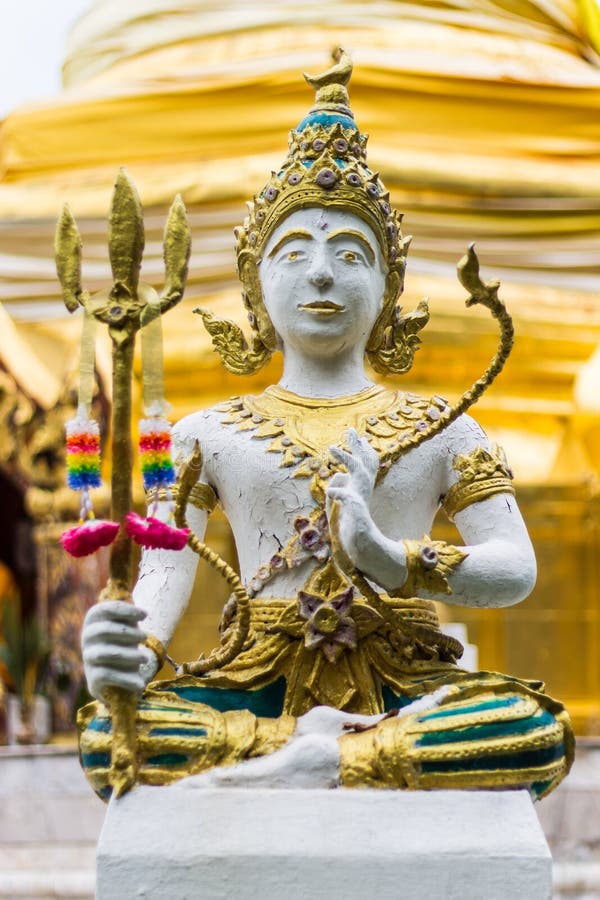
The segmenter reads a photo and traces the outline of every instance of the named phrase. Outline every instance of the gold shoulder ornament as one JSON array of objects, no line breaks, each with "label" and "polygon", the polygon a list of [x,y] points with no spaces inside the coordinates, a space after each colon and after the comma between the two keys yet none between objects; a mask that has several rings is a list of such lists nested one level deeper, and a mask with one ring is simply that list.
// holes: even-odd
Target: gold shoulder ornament
[{"label": "gold shoulder ornament", "polygon": [[503,449],[497,445],[493,445],[489,450],[479,446],[467,454],[459,454],[454,458],[453,467],[459,474],[459,479],[449,490],[443,502],[444,508],[450,519],[470,505],[500,493],[515,494],[512,483],[513,473],[509,466]]}]

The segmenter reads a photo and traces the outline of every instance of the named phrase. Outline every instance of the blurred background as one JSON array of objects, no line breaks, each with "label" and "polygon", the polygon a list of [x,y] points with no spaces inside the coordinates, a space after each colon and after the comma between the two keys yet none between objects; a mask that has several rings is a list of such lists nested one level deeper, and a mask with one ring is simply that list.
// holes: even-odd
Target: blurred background
[{"label": "blurred background", "polygon": [[[369,156],[405,216],[404,231],[413,235],[405,292],[405,309],[429,295],[432,315],[412,372],[387,383],[455,399],[483,372],[496,346],[496,331],[486,314],[467,309],[454,269],[469,242],[476,241],[484,277],[501,279],[503,296],[515,320],[517,341],[507,368],[473,413],[505,450],[515,471],[518,497],[539,557],[539,582],[532,596],[517,608],[487,611],[444,608],[444,620],[465,623],[482,667],[545,680],[549,691],[565,702],[583,739],[600,735],[600,296],[600,8],[596,0],[433,0],[429,2],[203,2],[199,0],[80,0],[15,3],[0,37],[0,303],[0,522],[1,600],[18,644],[32,629],[30,661],[13,662],[3,679],[12,695],[36,685],[51,704],[51,732],[72,735],[73,710],[84,695],[77,639],[82,617],[103,583],[105,560],[66,560],[56,538],[76,515],[78,498],[65,488],[63,424],[73,410],[81,319],[64,312],[53,261],[53,235],[60,208],[68,201],[83,234],[85,286],[95,290],[110,283],[105,223],[116,173],[123,164],[136,183],[145,209],[146,247],[142,278],[162,287],[162,229],[174,193],[182,193],[194,233],[189,285],[184,302],[165,318],[166,383],[175,418],[235,393],[259,391],[278,376],[278,360],[254,378],[234,378],[223,370],[191,308],[200,303],[243,324],[245,319],[234,271],[232,228],[242,221],[248,201],[285,157],[288,131],[302,118],[313,98],[300,73],[325,69],[331,46],[342,44],[355,59],[350,98],[360,129],[370,134]],[[171,648],[176,660],[191,659],[217,642],[216,622],[227,591],[209,571],[201,567],[187,618]],[[106,424],[110,407],[108,347],[98,339],[96,412]],[[227,524],[216,511],[207,538],[225,557],[236,558]],[[450,524],[440,517],[437,534],[454,540]],[[95,501],[99,513],[108,500],[102,490]]]}]

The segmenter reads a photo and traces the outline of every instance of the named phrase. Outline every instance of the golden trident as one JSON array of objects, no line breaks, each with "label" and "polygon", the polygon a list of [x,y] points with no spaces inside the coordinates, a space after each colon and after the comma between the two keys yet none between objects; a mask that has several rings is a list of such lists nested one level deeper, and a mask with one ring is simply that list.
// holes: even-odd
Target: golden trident
[{"label": "golden trident", "polygon": [[[139,281],[144,244],[144,228],[141,204],[135,186],[123,169],[116,180],[109,216],[108,248],[113,278],[113,287],[91,294],[83,289],[81,281],[82,242],[78,228],[68,205],[64,207],[57,226],[55,241],[56,264],[66,307],[72,313],[80,306],[97,321],[107,325],[112,344],[112,428],[111,519],[122,524],[125,516],[132,508],[132,370],[136,333],[151,319],[167,312],[182,299],[186,281],[191,244],[191,235],[183,202],[178,194],[169,211],[164,236],[165,287],[160,297],[152,287]],[[113,732],[110,783],[118,797],[132,787],[136,779],[136,695],[121,688],[112,687],[105,690],[104,696],[111,710]],[[131,540],[122,526],[110,552],[109,581],[98,599],[131,602],[132,573]]]}]

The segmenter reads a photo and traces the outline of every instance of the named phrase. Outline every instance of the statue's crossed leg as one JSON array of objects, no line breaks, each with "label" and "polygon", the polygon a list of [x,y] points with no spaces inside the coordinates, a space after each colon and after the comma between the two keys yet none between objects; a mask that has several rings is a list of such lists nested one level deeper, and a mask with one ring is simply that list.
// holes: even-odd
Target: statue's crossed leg
[{"label": "statue's crossed leg", "polygon": [[[154,785],[179,782],[182,787],[323,787],[352,786],[415,789],[529,788],[535,797],[547,793],[564,775],[573,752],[561,705],[512,679],[503,679],[492,692],[477,684],[476,677],[466,676],[463,685],[445,685],[390,714],[363,716],[327,707],[316,707],[304,716],[258,716],[246,709],[221,710],[185,698],[185,688],[178,690],[176,682],[146,690],[138,705],[139,782]],[[82,711],[81,759],[91,784],[105,800],[110,794],[108,775],[110,768],[111,722],[106,708],[92,703]],[[220,707],[226,704],[225,691],[213,688]],[[261,691],[249,691],[245,694],[259,698]]]}]

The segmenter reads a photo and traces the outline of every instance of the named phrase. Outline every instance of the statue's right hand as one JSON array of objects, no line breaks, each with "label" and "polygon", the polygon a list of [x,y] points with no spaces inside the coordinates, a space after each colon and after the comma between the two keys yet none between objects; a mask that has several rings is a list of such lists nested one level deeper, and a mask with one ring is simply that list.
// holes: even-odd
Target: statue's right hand
[{"label": "statue's right hand", "polygon": [[141,693],[149,678],[140,670],[141,666],[146,670],[154,657],[153,652],[141,644],[146,637],[138,623],[147,616],[144,610],[132,604],[121,601],[103,601],[91,608],[86,615],[82,631],[82,648],[84,669],[90,694],[102,701],[102,694],[107,687],[119,687],[134,693]]}]

